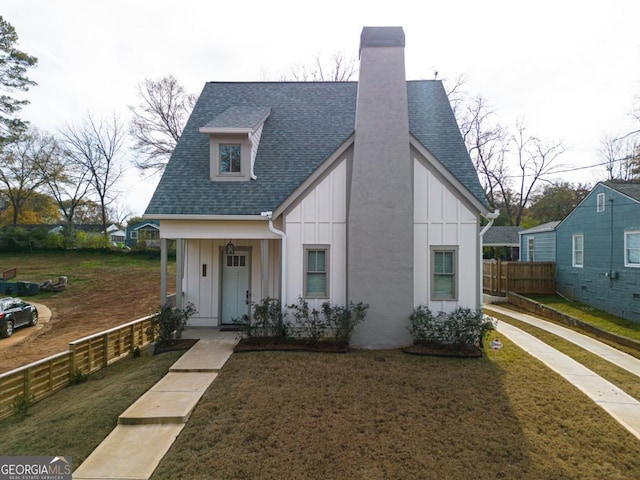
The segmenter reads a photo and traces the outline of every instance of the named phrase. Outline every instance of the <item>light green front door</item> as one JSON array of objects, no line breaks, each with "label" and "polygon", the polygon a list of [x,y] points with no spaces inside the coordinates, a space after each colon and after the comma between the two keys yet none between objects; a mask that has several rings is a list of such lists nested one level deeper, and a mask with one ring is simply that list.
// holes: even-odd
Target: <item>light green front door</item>
[{"label": "light green front door", "polygon": [[240,320],[243,315],[249,313],[250,295],[249,289],[250,281],[250,256],[248,251],[236,250],[234,254],[222,253],[221,312],[221,324],[233,324],[235,319]]}]

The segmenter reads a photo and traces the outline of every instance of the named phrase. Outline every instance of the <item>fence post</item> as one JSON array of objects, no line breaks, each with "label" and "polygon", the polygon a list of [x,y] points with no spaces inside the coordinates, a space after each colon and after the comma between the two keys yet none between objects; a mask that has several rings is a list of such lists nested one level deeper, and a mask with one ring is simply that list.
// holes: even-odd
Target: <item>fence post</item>
[{"label": "fence post", "polygon": [[103,353],[103,366],[107,366],[108,365],[109,357],[109,348],[110,336],[109,332],[104,334]]},{"label": "fence post", "polygon": [[74,378],[75,366],[75,351],[76,347],[75,344],[70,343],[69,346],[69,380],[71,384],[71,380]]},{"label": "fence post", "polygon": [[30,400],[31,398],[31,368],[26,368],[24,374],[24,385],[23,389],[24,395],[25,400]]}]

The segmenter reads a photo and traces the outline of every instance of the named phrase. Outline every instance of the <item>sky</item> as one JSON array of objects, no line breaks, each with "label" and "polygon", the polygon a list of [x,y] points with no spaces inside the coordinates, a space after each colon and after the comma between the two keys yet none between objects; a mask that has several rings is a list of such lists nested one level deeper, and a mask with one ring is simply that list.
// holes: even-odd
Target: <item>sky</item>
[{"label": "sky", "polygon": [[[637,27],[640,16],[640,3],[636,0],[566,0],[514,1],[478,0],[364,2],[328,0],[318,2],[247,0],[240,2],[177,0],[3,0],[0,15],[18,31],[18,48],[38,58],[38,66],[28,74],[38,84],[23,96],[31,102],[20,115],[35,127],[51,132],[81,121],[89,113],[98,118],[116,116],[125,123],[130,117],[128,106],[137,104],[136,88],[144,79],[175,75],[189,92],[199,94],[206,81],[276,81],[299,65],[310,65],[316,56],[328,59],[337,51],[356,59],[362,26],[402,26],[406,36],[405,62],[407,79],[432,79],[436,70],[440,79],[467,78],[463,89],[471,98],[482,94],[504,126],[524,121],[530,134],[552,141],[562,140],[567,150],[558,160],[563,166],[557,177],[569,181],[594,183],[607,177],[603,166],[588,168],[601,162],[599,152],[603,135],[620,136],[639,127],[628,115],[633,102],[640,94],[640,35]],[[133,153],[124,150],[122,159],[126,167],[118,198],[121,211],[142,215],[159,178],[142,177],[130,164]]]}]

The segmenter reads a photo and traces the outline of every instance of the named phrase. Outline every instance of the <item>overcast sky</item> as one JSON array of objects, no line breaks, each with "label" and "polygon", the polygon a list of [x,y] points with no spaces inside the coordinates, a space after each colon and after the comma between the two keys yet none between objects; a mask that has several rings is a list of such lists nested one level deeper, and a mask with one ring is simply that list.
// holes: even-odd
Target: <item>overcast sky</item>
[{"label": "overcast sky", "polygon": [[[21,114],[36,127],[50,131],[80,120],[89,112],[98,116],[119,115],[124,122],[128,119],[127,106],[136,103],[136,86],[145,79],[174,74],[189,92],[199,93],[206,81],[277,80],[298,65],[310,64],[316,55],[328,58],[338,50],[356,58],[362,26],[403,26],[406,36],[406,67],[408,79],[431,79],[437,69],[440,80],[467,75],[466,92],[486,98],[505,125],[524,118],[530,133],[549,139],[562,139],[568,149],[560,161],[576,172],[562,174],[567,180],[593,182],[604,179],[604,167],[583,168],[600,162],[598,151],[603,134],[620,135],[639,127],[627,116],[635,97],[640,95],[640,4],[639,0],[575,1],[516,1],[468,0],[441,2],[406,0],[357,2],[326,0],[317,2],[250,0],[236,2],[177,0],[3,0],[0,14],[17,29],[20,49],[39,58],[38,66],[28,75],[39,84],[25,95],[31,103]],[[134,214],[143,214],[156,180],[142,179],[132,167],[127,172],[120,201]]]}]

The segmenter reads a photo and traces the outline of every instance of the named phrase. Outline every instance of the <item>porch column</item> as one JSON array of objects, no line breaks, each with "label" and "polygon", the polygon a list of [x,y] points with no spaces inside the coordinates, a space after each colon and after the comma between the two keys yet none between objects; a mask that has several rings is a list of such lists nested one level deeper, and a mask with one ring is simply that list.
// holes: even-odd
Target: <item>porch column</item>
[{"label": "porch column", "polygon": [[161,263],[161,269],[160,302],[161,307],[167,304],[167,290],[168,282],[167,284],[168,265],[167,239],[161,237],[160,241]]},{"label": "porch column", "polygon": [[182,310],[184,306],[183,303],[183,290],[184,265],[185,239],[176,239],[176,285],[175,304],[177,309]]},{"label": "porch column", "polygon": [[[269,297],[269,240],[263,239],[261,242],[261,263],[262,285],[261,299],[259,300]],[[254,301],[258,301],[258,299],[254,299]]]}]

